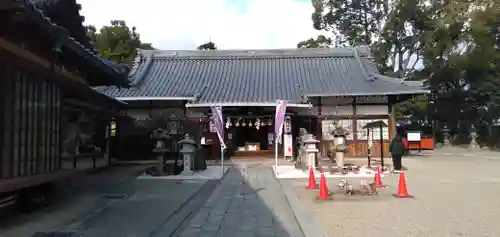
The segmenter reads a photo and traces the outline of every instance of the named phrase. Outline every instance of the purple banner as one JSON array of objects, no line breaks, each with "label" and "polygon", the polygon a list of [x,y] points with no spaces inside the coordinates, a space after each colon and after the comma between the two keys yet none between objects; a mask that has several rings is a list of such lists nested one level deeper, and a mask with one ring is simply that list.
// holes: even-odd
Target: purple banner
[{"label": "purple banner", "polygon": [[288,102],[284,100],[277,100],[276,110],[275,119],[275,140],[277,141],[281,141],[281,137],[283,130],[283,124],[287,106]]},{"label": "purple banner", "polygon": [[222,113],[222,107],[218,106],[213,106],[211,107],[212,117],[212,121],[215,127],[221,146],[221,149],[226,149],[226,146],[224,140],[224,125]]}]

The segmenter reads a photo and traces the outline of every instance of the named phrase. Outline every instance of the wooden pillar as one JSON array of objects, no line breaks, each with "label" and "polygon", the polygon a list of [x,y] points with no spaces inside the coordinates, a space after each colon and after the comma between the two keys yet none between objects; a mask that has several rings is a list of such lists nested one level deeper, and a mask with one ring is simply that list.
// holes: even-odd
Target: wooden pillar
[{"label": "wooden pillar", "polygon": [[389,112],[388,116],[388,120],[389,140],[392,140],[396,134],[396,123],[394,113],[395,115],[395,107],[393,104],[391,99],[389,97],[388,102],[388,112]]},{"label": "wooden pillar", "polygon": [[361,148],[358,144],[358,138],[357,133],[358,135],[357,126],[357,101],[355,96],[353,99],[352,105],[353,109],[352,122],[353,148],[353,154],[350,155],[354,156],[358,156],[359,152],[359,151]]},{"label": "wooden pillar", "polygon": [[323,131],[322,130],[322,123],[323,119],[324,119],[322,115],[323,115],[322,108],[323,104],[322,99],[321,97],[318,98],[318,102],[317,125],[316,123],[317,129],[317,135],[316,133],[317,138],[316,139],[320,141],[319,146],[319,154],[322,156],[327,156],[326,151],[323,139],[322,138]]},{"label": "wooden pillar", "polygon": [[[6,115],[8,115],[12,112],[6,110],[7,95],[6,91],[7,89],[5,85],[0,88],[0,111],[2,112],[0,116],[0,170],[0,179],[3,178],[3,171],[4,167],[3,166],[7,163],[3,160],[7,157],[4,155],[4,151],[5,127],[6,127],[5,120]],[[0,66],[0,76],[1,78],[5,78],[7,76],[5,72],[6,72],[5,68],[2,68],[6,66],[4,65],[5,66]],[[10,78],[5,79],[10,81]]]}]

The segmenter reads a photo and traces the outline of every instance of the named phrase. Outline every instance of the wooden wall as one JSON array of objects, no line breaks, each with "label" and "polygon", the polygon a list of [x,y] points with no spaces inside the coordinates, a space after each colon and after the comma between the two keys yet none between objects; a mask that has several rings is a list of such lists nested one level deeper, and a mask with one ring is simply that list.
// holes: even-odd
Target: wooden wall
[{"label": "wooden wall", "polygon": [[[395,131],[395,125],[392,113],[393,110],[389,103],[388,97],[382,96],[373,96],[369,97],[365,96],[363,97],[322,98],[317,100],[317,115],[320,119],[318,121],[318,128],[321,132],[321,137],[317,138],[321,140],[320,151],[322,156],[327,156],[327,147],[330,142],[331,137],[326,134],[325,127],[328,122],[334,121],[346,128],[351,134],[347,137],[348,149],[347,155],[352,156],[363,157],[368,155],[368,139],[366,136],[366,129],[362,129],[365,123],[373,121],[382,120],[389,126],[383,130],[384,135],[383,146],[384,156],[389,156],[388,147],[389,142],[393,138]],[[378,128],[373,141],[372,154],[373,157],[379,157],[381,148]]]},{"label": "wooden wall", "polygon": [[[322,156],[326,156],[327,150],[327,146],[330,141],[326,139],[323,129],[324,125],[324,121],[333,120],[338,121],[352,132],[348,140],[348,156],[367,157],[367,140],[364,129],[360,129],[366,122],[371,121],[382,120],[386,122],[388,127],[384,129],[383,149],[385,158],[389,156],[388,145],[395,132],[395,125],[392,113],[393,110],[389,103],[388,98],[383,96],[374,96],[372,97],[359,97],[325,98],[313,100],[314,108],[301,111],[300,109],[290,108],[289,111],[298,112],[295,116],[311,116],[315,118],[316,128],[312,129],[318,140],[320,140],[319,148]],[[207,151],[211,157],[220,158],[220,146],[218,138],[216,134],[209,131],[209,119],[207,115],[202,113],[197,114],[192,109],[187,109],[186,114],[190,119],[200,121],[200,129],[206,130],[203,133],[206,138],[211,140],[210,151]],[[372,149],[372,157],[379,157],[381,148],[378,134],[376,135]],[[302,126],[297,123],[291,126]],[[282,146],[279,146],[281,154]]]}]

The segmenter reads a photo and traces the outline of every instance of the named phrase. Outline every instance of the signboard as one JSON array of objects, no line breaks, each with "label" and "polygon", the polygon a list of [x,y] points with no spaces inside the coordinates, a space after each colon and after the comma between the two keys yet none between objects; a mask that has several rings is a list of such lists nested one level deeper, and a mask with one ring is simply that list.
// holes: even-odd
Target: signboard
[{"label": "signboard", "polygon": [[285,135],[284,136],[284,156],[287,157],[292,157],[293,155],[293,140],[292,135],[287,134]]},{"label": "signboard", "polygon": [[285,119],[285,134],[288,134],[292,132],[291,118],[288,115]]},{"label": "signboard", "polygon": [[367,144],[368,142],[368,147],[370,150],[373,146],[373,133],[372,131],[368,131],[368,133],[369,133],[367,138],[368,138]]},{"label": "signboard", "polygon": [[268,133],[268,145],[271,146],[273,145],[274,138],[274,134],[272,133]]},{"label": "signboard", "polygon": [[421,132],[419,131],[408,131],[407,136],[407,140],[410,142],[417,142],[421,141]]}]

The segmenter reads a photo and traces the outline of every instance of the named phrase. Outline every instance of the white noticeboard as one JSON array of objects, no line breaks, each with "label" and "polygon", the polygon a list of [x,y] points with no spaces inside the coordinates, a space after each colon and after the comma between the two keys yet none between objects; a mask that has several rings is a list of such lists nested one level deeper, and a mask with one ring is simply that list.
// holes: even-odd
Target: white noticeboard
[{"label": "white noticeboard", "polygon": [[293,155],[293,142],[292,135],[284,135],[284,156],[287,157],[292,157]]},{"label": "white noticeboard", "polygon": [[415,131],[413,132],[408,132],[407,135],[407,140],[410,142],[417,142],[421,141],[421,133],[419,131]]}]

